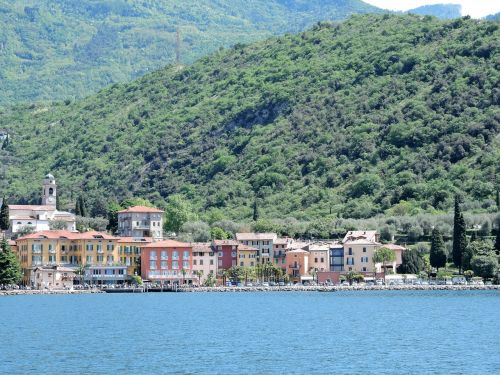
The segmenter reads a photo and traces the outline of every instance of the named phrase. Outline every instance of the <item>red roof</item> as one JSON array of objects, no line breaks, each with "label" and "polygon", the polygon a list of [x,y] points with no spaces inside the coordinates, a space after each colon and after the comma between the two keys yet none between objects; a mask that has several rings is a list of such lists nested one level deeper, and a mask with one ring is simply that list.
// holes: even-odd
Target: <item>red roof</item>
[{"label": "red roof", "polygon": [[213,242],[216,246],[229,245],[234,246],[238,246],[239,244],[239,242],[235,240],[213,240]]},{"label": "red roof", "polygon": [[135,206],[122,210],[118,211],[118,213],[163,213],[164,211],[159,209],[150,207],[142,206]]},{"label": "red roof", "polygon": [[258,249],[251,246],[246,245],[242,244],[239,244],[238,247],[238,251],[258,251]]},{"label": "red roof", "polygon": [[17,241],[29,239],[67,239],[71,240],[88,239],[107,239],[112,240],[117,238],[106,233],[94,231],[81,233],[77,232],[72,232],[65,230],[51,230],[47,231],[42,231],[27,235],[20,238]]},{"label": "red roof", "polygon": [[11,210],[23,210],[42,211],[54,211],[56,210],[56,206],[44,205],[8,205],[10,211]]},{"label": "red roof", "polygon": [[165,241],[154,242],[149,244],[145,246],[142,247],[144,248],[187,248],[192,247],[192,243],[186,243],[173,240],[163,240]]},{"label": "red roof", "polygon": [[118,239],[118,243],[149,243],[153,242],[153,241],[152,237],[121,237]]}]

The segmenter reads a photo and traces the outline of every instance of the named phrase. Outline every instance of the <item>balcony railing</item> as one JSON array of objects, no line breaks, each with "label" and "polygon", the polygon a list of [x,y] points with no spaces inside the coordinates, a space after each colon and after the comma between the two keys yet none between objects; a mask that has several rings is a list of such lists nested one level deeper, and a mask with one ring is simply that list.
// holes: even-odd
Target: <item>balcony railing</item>
[{"label": "balcony railing", "polygon": [[296,265],[292,264],[293,265],[289,265],[290,270],[291,269],[298,270],[300,269],[300,265]]}]

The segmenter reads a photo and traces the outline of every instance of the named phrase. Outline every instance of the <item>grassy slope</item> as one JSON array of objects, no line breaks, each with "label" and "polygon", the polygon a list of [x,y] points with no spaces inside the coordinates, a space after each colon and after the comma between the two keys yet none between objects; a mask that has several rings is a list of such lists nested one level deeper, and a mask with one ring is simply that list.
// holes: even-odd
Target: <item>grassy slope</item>
[{"label": "grassy slope", "polygon": [[[494,177],[499,175],[499,121],[498,24],[471,20],[444,22],[429,17],[407,16],[356,16],[337,26],[324,25],[302,34],[279,37],[213,54],[180,71],[172,67],[157,71],[129,84],[113,86],[74,104],[19,106],[5,111],[0,117],[0,128],[12,129],[13,135],[9,156],[14,160],[4,179],[11,184],[4,190],[15,197],[38,196],[39,180],[49,170],[58,177],[64,197],[68,199],[71,191],[86,190],[90,196],[106,195],[121,198],[130,194],[142,195],[160,203],[172,193],[183,193],[201,211],[217,206],[235,218],[250,217],[255,194],[263,215],[270,217],[293,216],[299,218],[318,217],[332,212],[353,217],[366,217],[390,209],[447,210],[451,205],[454,192],[464,192],[470,208],[491,208],[498,184]],[[403,200],[411,203],[402,208],[398,203]]]},{"label": "grassy slope", "polygon": [[23,101],[44,100],[83,97],[114,82],[124,82],[175,61],[175,35],[177,27],[181,31],[182,43],[182,63],[190,63],[222,46],[229,46],[237,43],[261,40],[274,34],[303,30],[319,20],[341,20],[354,13],[376,12],[380,10],[358,0],[326,1],[276,0],[253,0],[250,7],[246,0],[207,0],[185,1],[163,0],[135,1],[117,0],[35,0],[18,1],[10,0],[0,0],[0,105]]}]

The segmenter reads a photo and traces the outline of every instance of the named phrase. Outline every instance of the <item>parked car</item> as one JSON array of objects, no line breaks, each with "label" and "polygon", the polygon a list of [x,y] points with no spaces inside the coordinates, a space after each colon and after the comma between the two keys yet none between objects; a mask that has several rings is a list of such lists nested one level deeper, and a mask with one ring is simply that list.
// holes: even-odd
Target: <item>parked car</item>
[{"label": "parked car", "polygon": [[269,287],[270,286],[268,282],[263,282],[262,285],[264,287]]},{"label": "parked car", "polygon": [[247,282],[246,285],[248,287],[253,287],[254,286],[253,283],[249,282]]},{"label": "parked car", "polygon": [[285,286],[285,283],[283,282],[279,282],[278,284],[281,288],[281,286]]}]

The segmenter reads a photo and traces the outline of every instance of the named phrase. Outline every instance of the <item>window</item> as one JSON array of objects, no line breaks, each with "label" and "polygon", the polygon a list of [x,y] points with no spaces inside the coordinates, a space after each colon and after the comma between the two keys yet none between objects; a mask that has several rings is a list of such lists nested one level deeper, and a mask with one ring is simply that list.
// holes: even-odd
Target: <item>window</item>
[{"label": "window", "polygon": [[197,261],[195,258],[193,261],[193,265],[197,265]]},{"label": "window", "polygon": [[367,250],[366,247],[363,247],[363,251],[365,254]]},{"label": "window", "polygon": [[222,267],[222,260],[219,259],[218,264],[219,267]]},{"label": "window", "polygon": [[210,261],[210,265],[214,265],[214,260],[211,259]]},{"label": "window", "polygon": [[150,268],[151,270],[155,270],[156,268],[156,260],[150,260]]},{"label": "window", "polygon": [[236,257],[237,253],[236,255],[236,251],[232,251],[231,255],[233,256],[231,257]]},{"label": "window", "polygon": [[368,270],[366,269],[368,268],[364,267],[362,268],[363,272],[366,272]]},{"label": "window", "polygon": [[183,254],[183,259],[189,259],[189,251],[184,251]]},{"label": "window", "polygon": [[107,258],[107,262],[111,263],[114,262],[114,256],[110,255],[108,255]]},{"label": "window", "polygon": [[86,244],[86,250],[89,251],[93,251],[93,244]]},{"label": "window", "polygon": [[161,269],[164,270],[168,269],[168,265],[166,260],[161,260]]},{"label": "window", "polygon": [[172,261],[172,269],[176,270],[179,269],[179,265],[177,260],[173,260],[175,261]]},{"label": "window", "polygon": [[56,256],[54,255],[49,255],[48,261],[50,262],[48,263],[55,263],[56,261]]},{"label": "window", "polygon": [[108,243],[107,246],[107,251],[113,251],[113,245],[112,243]]},{"label": "window", "polygon": [[218,254],[219,257],[222,257],[223,256],[223,252],[221,251],[219,251]]},{"label": "window", "polygon": [[155,260],[157,259],[157,255],[156,251],[151,251],[150,254],[150,260]]},{"label": "window", "polygon": [[161,260],[168,260],[168,258],[167,251],[163,250],[161,252]]},{"label": "window", "polygon": [[317,263],[318,262],[318,258],[314,258],[314,262]]},{"label": "window", "polygon": [[203,265],[203,259],[200,259],[199,264],[202,265]]},{"label": "window", "polygon": [[349,248],[348,251],[348,255],[353,255],[353,253],[352,248]]},{"label": "window", "polygon": [[179,259],[179,256],[178,251],[173,251],[172,254],[172,259],[177,260]]},{"label": "window", "polygon": [[324,262],[324,258],[321,258],[321,262],[323,263]]},{"label": "window", "polygon": [[185,269],[189,269],[189,261],[187,260],[183,260],[183,268]]},{"label": "window", "polygon": [[102,255],[98,255],[97,257],[97,261],[98,263],[102,263],[104,258]]},{"label": "window", "polygon": [[250,262],[251,267],[255,266],[254,265],[254,262],[252,262],[254,261]]},{"label": "window", "polygon": [[92,262],[92,256],[86,256],[86,262],[87,264],[91,264]]}]

